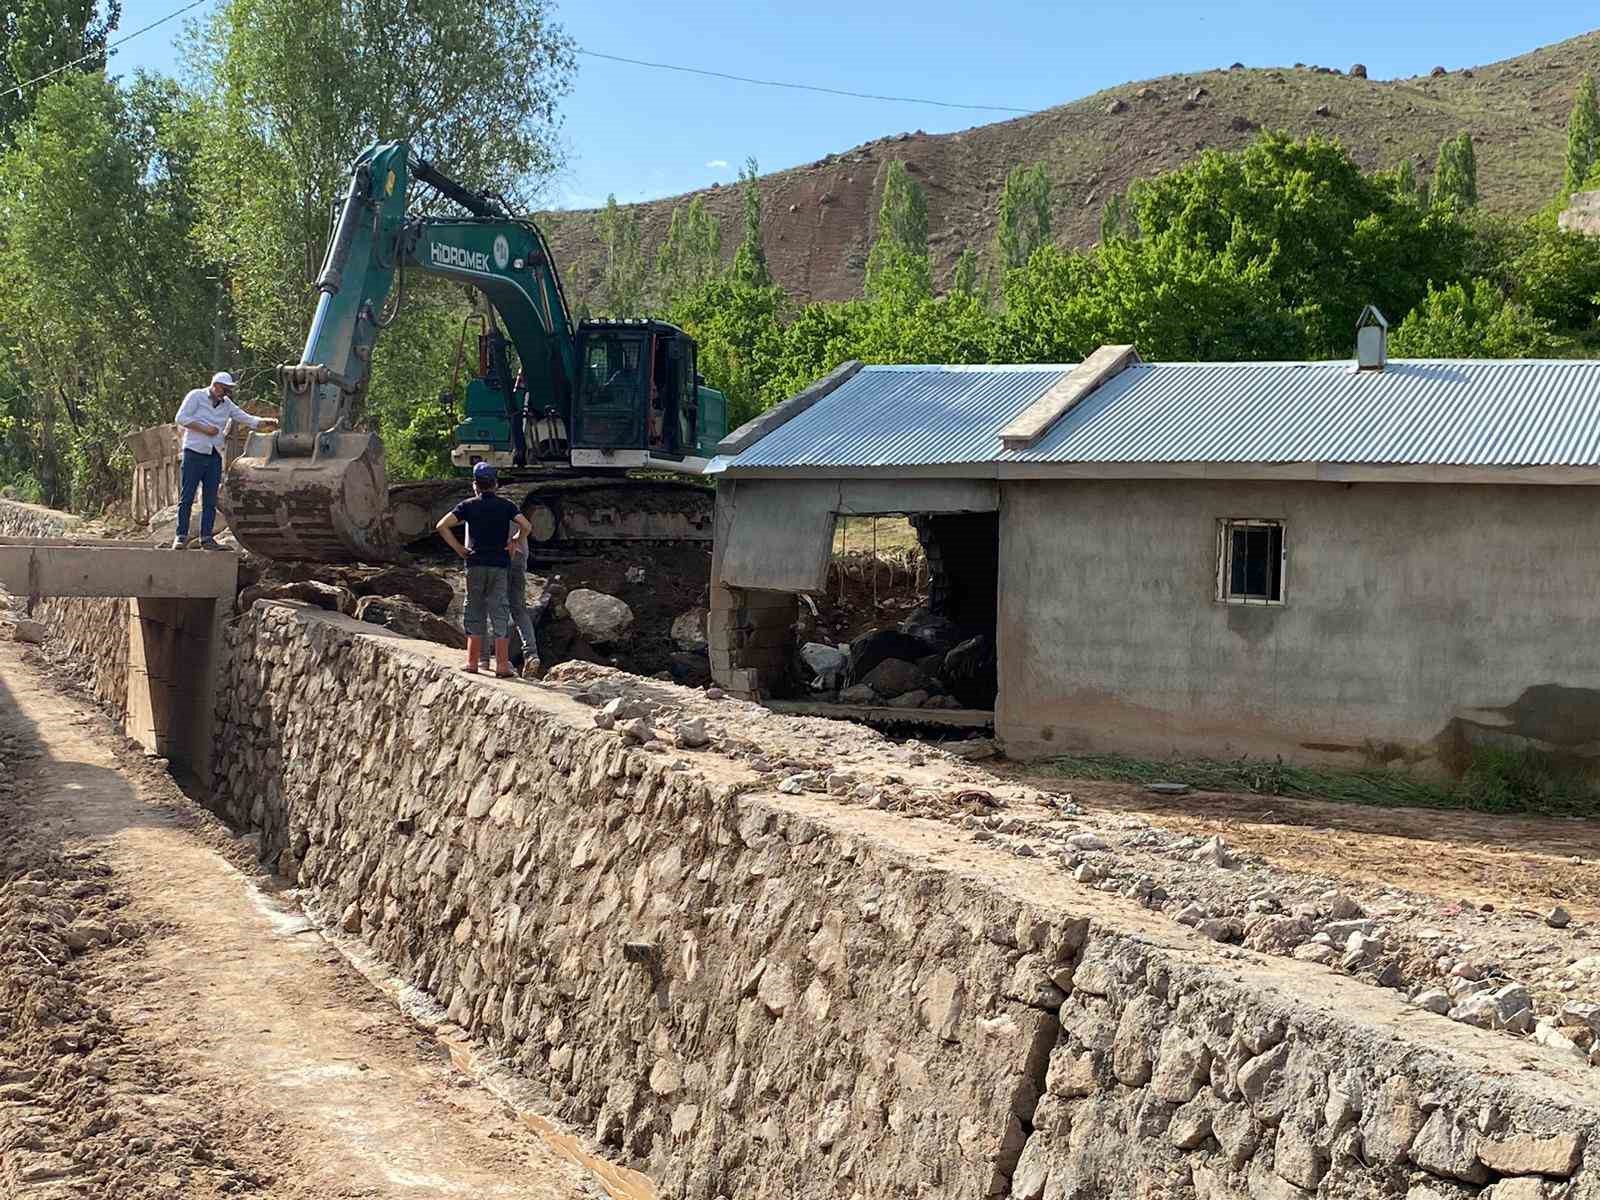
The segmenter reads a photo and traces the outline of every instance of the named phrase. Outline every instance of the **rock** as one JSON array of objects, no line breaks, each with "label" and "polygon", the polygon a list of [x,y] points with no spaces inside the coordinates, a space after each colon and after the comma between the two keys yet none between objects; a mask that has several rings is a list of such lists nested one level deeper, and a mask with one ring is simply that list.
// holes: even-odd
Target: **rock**
[{"label": "rock", "polygon": [[466,636],[462,628],[408,599],[397,596],[370,595],[359,599],[355,604],[354,615],[358,620],[388,629],[402,637],[428,641],[458,649],[466,647]]},{"label": "rock", "polygon": [[1361,1122],[1363,1144],[1370,1157],[1383,1164],[1397,1164],[1405,1161],[1425,1121],[1415,1088],[1406,1077],[1391,1075],[1382,1085],[1374,1102],[1367,1107]]},{"label": "rock", "polygon": [[1119,98],[1114,98],[1107,103],[1104,111],[1106,115],[1114,115],[1122,112],[1126,110],[1128,106],[1126,102]]},{"label": "rock", "polygon": [[1564,929],[1571,923],[1570,913],[1563,907],[1557,904],[1544,918],[1546,926],[1557,929]]},{"label": "rock", "polygon": [[1577,1171],[1582,1155],[1584,1135],[1577,1132],[1565,1132],[1549,1135],[1519,1134],[1507,1137],[1480,1140],[1476,1153],[1483,1164],[1497,1173],[1508,1175],[1541,1175],[1564,1179],[1569,1178]]},{"label": "rock", "polygon": [[1553,1021],[1541,1021],[1536,1024],[1533,1034],[1534,1041],[1549,1049],[1578,1057],[1586,1063],[1588,1057],[1587,1053],[1579,1048],[1575,1042],[1560,1032]]},{"label": "rock", "polygon": [[1499,1180],[1481,1193],[1483,1200],[1546,1200],[1546,1184],[1538,1177],[1510,1177]]},{"label": "rock", "polygon": [[1440,77],[1447,74],[1446,70],[1442,65],[1438,65],[1430,70],[1430,77]]},{"label": "rock", "polygon": [[668,657],[668,673],[674,682],[687,686],[700,686],[710,681],[711,677],[709,659],[703,650],[696,652],[675,651]]},{"label": "rock", "polygon": [[48,634],[47,628],[42,621],[26,618],[21,618],[16,621],[12,629],[12,636],[14,641],[30,644],[43,644]]},{"label": "rock", "polygon": [[633,632],[634,615],[630,607],[619,598],[590,589],[580,588],[569,593],[565,601],[567,613],[584,639],[594,646],[614,646],[626,642]]},{"label": "rock", "polygon": [[994,707],[997,690],[997,662],[993,640],[985,634],[961,642],[946,654],[941,677],[948,689],[964,707],[986,709]]},{"label": "rock", "polygon": [[1512,983],[1499,989],[1491,994],[1495,1007],[1495,1023],[1497,1027],[1510,1027],[1519,1015],[1532,1010],[1532,997],[1527,988],[1519,984]]},{"label": "rock", "polygon": [[647,573],[644,567],[636,565],[628,567],[625,571],[625,581],[631,584],[642,584],[646,581]]},{"label": "rock", "polygon": [[1330,921],[1360,919],[1365,916],[1362,906],[1350,896],[1336,891],[1330,891],[1322,894],[1320,898],[1325,907]]},{"label": "rock", "polygon": [[1365,79],[1368,77],[1367,69],[1364,63],[1355,63],[1350,68],[1348,73],[1351,77]]},{"label": "rock", "polygon": [[358,934],[361,929],[362,917],[361,910],[358,903],[352,901],[344,910],[340,920],[340,928],[345,932],[351,934]]},{"label": "rock", "polygon": [[1066,844],[1073,849],[1083,851],[1102,851],[1108,848],[1107,843],[1097,834],[1090,831],[1084,831],[1070,835],[1066,840]]},{"label": "rock", "polygon": [[[873,630],[859,636],[851,642],[849,650],[849,667],[847,683],[870,682],[867,677],[879,664],[889,659],[897,659],[909,664],[914,662],[929,651],[925,642],[897,630]],[[877,689],[880,694],[892,694],[910,689],[912,685],[889,690]]]},{"label": "rock", "polygon": [[926,681],[925,677],[911,661],[899,658],[884,658],[859,681],[881,696],[895,697],[922,688]]},{"label": "rock", "polygon": [[1560,1024],[1567,1027],[1580,1028],[1586,1027],[1597,1035],[1600,1035],[1600,1005],[1588,1003],[1576,1003],[1570,1002],[1563,1005],[1559,1015]]},{"label": "rock", "polygon": [[815,689],[822,690],[836,689],[842,676],[848,665],[848,655],[846,651],[824,643],[807,642],[798,650],[799,658],[811,672],[814,677],[810,685]]},{"label": "rock", "polygon": [[1443,991],[1436,989],[1430,989],[1419,993],[1412,999],[1412,1003],[1425,1011],[1439,1015],[1447,1015],[1451,1007],[1450,997]]},{"label": "rock", "polygon": [[616,721],[615,729],[632,741],[642,744],[651,740],[656,736],[655,731],[649,719],[642,717],[637,717]]},{"label": "rock", "polygon": [[1310,934],[1310,924],[1307,918],[1265,913],[1250,920],[1245,927],[1244,945],[1259,952],[1282,955],[1291,954],[1306,941]]},{"label": "rock", "polygon": [[1211,838],[1198,850],[1191,855],[1191,861],[1224,869],[1231,869],[1238,866],[1238,860],[1228,849],[1219,834]]},{"label": "rock", "polygon": [[694,652],[704,650],[707,646],[707,610],[702,607],[694,607],[679,615],[673,622],[670,629],[670,637],[679,650],[686,652]]},{"label": "rock", "polygon": [[930,698],[929,693],[922,689],[916,689],[893,697],[887,703],[889,707],[910,709],[922,707]]},{"label": "rock", "polygon": [[259,584],[243,590],[236,599],[239,612],[246,612],[259,600],[282,600],[303,602],[326,610],[354,616],[357,606],[357,598],[348,588],[315,580],[302,580],[287,583]]},{"label": "rock", "polygon": [[970,761],[978,761],[996,757],[999,752],[998,743],[993,738],[972,738],[963,740],[944,743],[941,748],[955,756]]},{"label": "rock", "polygon": [[1451,1019],[1482,1028],[1494,1028],[1497,1012],[1497,1006],[1493,996],[1486,994],[1476,994],[1470,996],[1457,1006],[1448,1011],[1448,1015]]},{"label": "rock", "polygon": [[412,567],[390,566],[351,579],[347,585],[356,596],[402,597],[432,614],[442,616],[449,610],[454,598],[454,592],[449,582],[441,576]]},{"label": "rock", "polygon": [[1331,116],[1331,107],[1326,103],[1321,103],[1313,111],[1316,116],[1327,117]]},{"label": "rock", "polygon": [[1487,1181],[1488,1176],[1483,1163],[1478,1158],[1478,1135],[1455,1117],[1447,1108],[1439,1107],[1429,1116],[1411,1147],[1410,1157],[1419,1166],[1435,1174],[1473,1184],[1481,1184]]},{"label": "rock", "polygon": [[1286,1119],[1280,1124],[1274,1148],[1274,1169],[1279,1176],[1298,1187],[1310,1190],[1317,1188],[1328,1169],[1327,1154],[1317,1145],[1315,1128],[1308,1122],[1297,1119]]},{"label": "rock", "polygon": [[1232,944],[1241,940],[1242,932],[1237,922],[1227,918],[1206,918],[1194,925],[1197,932],[1215,941]]},{"label": "rock", "polygon": [[677,723],[674,732],[676,742],[679,747],[693,749],[705,747],[710,741],[704,718],[697,717]]}]

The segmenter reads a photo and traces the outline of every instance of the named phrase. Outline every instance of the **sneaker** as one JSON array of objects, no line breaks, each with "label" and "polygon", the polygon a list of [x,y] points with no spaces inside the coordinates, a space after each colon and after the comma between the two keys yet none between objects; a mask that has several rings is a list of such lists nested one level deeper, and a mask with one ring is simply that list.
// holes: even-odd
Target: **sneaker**
[{"label": "sneaker", "polygon": [[223,551],[227,549],[223,545],[213,538],[204,538],[199,542],[202,549],[210,551]]},{"label": "sneaker", "polygon": [[185,550],[188,546],[188,539],[180,537],[175,537],[170,547],[173,550]]}]

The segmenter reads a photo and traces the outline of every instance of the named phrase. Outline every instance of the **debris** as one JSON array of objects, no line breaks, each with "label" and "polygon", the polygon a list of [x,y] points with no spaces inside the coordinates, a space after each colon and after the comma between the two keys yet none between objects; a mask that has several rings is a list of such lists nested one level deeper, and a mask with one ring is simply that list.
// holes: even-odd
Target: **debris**
[{"label": "debris", "polygon": [[710,741],[704,718],[697,717],[677,723],[674,730],[674,734],[677,745],[682,748],[694,749],[705,747]]},{"label": "debris", "polygon": [[1237,857],[1227,848],[1219,834],[1211,838],[1198,850],[1191,855],[1191,861],[1217,867],[1223,869],[1233,869],[1239,865]]},{"label": "debris", "polygon": [[872,705],[877,703],[879,698],[876,692],[869,686],[865,684],[856,684],[841,690],[838,697],[841,703],[865,705]]},{"label": "debris", "polygon": [[976,761],[994,758],[999,752],[997,744],[993,738],[973,738],[945,743],[941,748],[956,757],[972,761]]},{"label": "debris", "polygon": [[635,717],[617,721],[615,728],[626,737],[633,741],[643,744],[652,740],[656,736],[654,728],[648,718],[640,717]]},{"label": "debris", "polygon": [[1412,1003],[1425,1011],[1439,1015],[1447,1015],[1451,1007],[1450,997],[1444,992],[1437,989],[1429,989],[1421,992],[1412,998]]},{"label": "debris", "polygon": [[707,610],[702,607],[695,607],[679,615],[673,622],[670,628],[670,637],[679,650],[692,653],[703,650],[707,647],[707,636],[706,632]]},{"label": "debris", "polygon": [[814,676],[811,686],[817,690],[831,690],[836,688],[848,665],[848,653],[844,650],[821,642],[807,642],[799,649],[799,657]]},{"label": "debris", "polygon": [[25,618],[16,621],[12,631],[13,640],[30,644],[43,644],[49,631],[42,621]]},{"label": "debris", "polygon": [[1081,851],[1103,851],[1108,848],[1107,843],[1096,833],[1085,831],[1071,835],[1066,839],[1067,845],[1073,849]]},{"label": "debris", "polygon": [[594,646],[618,645],[628,640],[633,631],[634,615],[630,607],[619,598],[590,589],[581,588],[568,593],[565,602],[566,611],[584,639]]},{"label": "debris", "polygon": [[1545,925],[1555,929],[1564,929],[1571,923],[1571,915],[1564,907],[1557,905],[1544,917]]},{"label": "debris", "polygon": [[894,697],[920,688],[926,681],[924,674],[914,663],[901,658],[884,658],[858,681],[868,686],[878,695]]},{"label": "debris", "polygon": [[366,596],[356,602],[354,615],[358,620],[384,628],[402,637],[428,641],[458,649],[466,647],[466,635],[461,627],[409,600],[398,596]]}]

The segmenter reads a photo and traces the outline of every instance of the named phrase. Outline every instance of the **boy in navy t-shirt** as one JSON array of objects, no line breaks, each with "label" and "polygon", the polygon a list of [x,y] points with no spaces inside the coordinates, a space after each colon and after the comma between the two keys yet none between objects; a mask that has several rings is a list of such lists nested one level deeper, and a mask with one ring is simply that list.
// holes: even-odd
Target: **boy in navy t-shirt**
[{"label": "boy in navy t-shirt", "polygon": [[[510,678],[509,645],[510,613],[507,590],[507,571],[511,564],[509,545],[525,536],[532,526],[515,505],[497,495],[497,475],[491,463],[478,462],[473,471],[474,497],[459,504],[436,524],[439,535],[466,564],[467,586],[464,625],[468,640],[466,672],[477,674],[484,636],[493,628],[496,676]],[[470,550],[456,537],[455,528],[466,524],[471,544]]]}]

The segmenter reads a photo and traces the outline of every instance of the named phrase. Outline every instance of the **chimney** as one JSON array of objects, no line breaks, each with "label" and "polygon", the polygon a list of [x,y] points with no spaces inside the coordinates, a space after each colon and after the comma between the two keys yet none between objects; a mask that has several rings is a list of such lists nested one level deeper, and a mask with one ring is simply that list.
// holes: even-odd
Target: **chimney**
[{"label": "chimney", "polygon": [[1368,304],[1361,313],[1356,326],[1357,371],[1380,371],[1384,369],[1387,359],[1387,335],[1388,323],[1380,311],[1373,305]]}]

